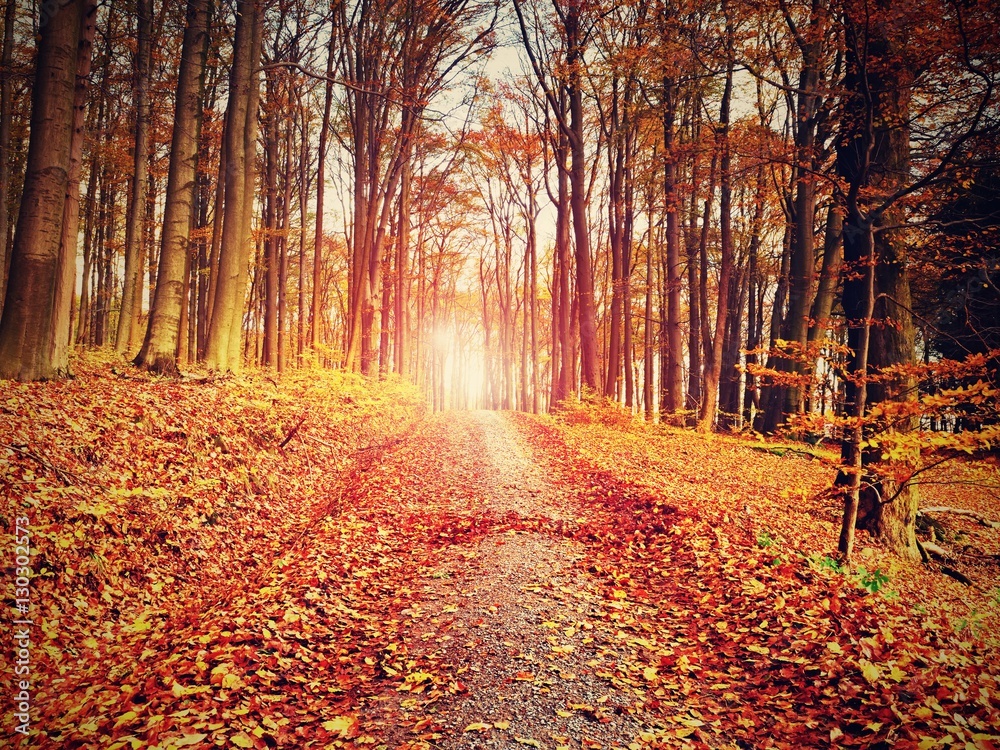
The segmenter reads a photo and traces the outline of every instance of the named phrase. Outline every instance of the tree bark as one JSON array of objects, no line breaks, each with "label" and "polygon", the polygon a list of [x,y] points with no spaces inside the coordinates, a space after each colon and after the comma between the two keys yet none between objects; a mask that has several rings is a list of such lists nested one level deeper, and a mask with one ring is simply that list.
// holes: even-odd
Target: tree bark
[{"label": "tree bark", "polygon": [[12,106],[12,67],[14,40],[14,25],[16,17],[17,0],[7,0],[4,12],[4,30],[2,52],[0,52],[0,314],[3,308],[10,262],[10,250],[8,243],[10,218],[9,214]]},{"label": "tree bark", "polygon": [[252,244],[250,232],[252,215],[257,127],[258,77],[256,70],[260,55],[261,25],[257,0],[238,0],[237,8],[234,57],[230,73],[230,89],[224,145],[226,169],[219,179],[225,179],[225,199],[223,225],[219,255],[218,276],[207,344],[206,363],[210,369],[222,372],[235,372],[241,369],[241,347],[243,310],[247,285],[248,251]]},{"label": "tree bark", "polygon": [[73,0],[56,6],[47,22],[41,25],[32,100],[31,125],[24,186],[12,251],[7,296],[0,324],[0,378],[36,380],[61,376],[68,372],[68,349],[55,344],[68,339],[69,331],[58,327],[64,321],[59,305],[72,295],[72,286],[66,290],[67,265],[72,270],[72,260],[61,251],[61,240],[67,218],[67,192],[70,187],[71,151],[73,138],[75,97],[84,30],[93,6],[89,0]]},{"label": "tree bark", "polygon": [[203,78],[201,74],[205,64],[208,46],[208,30],[211,7],[210,0],[188,0],[186,21],[175,101],[174,127],[172,135],[157,278],[144,342],[135,360],[135,364],[158,374],[173,375],[177,373],[177,354],[189,252],[188,243],[196,183],[196,168],[198,155]]},{"label": "tree bark", "polygon": [[683,408],[683,395],[682,370],[683,352],[681,322],[681,275],[679,213],[682,208],[677,189],[677,152],[675,127],[676,109],[676,82],[669,78],[663,78],[662,104],[663,108],[662,123],[664,143],[664,175],[663,182],[666,217],[667,323],[665,334],[667,341],[667,377],[663,387],[665,395],[664,406],[667,413],[674,413]]},{"label": "tree bark", "polygon": [[135,79],[135,115],[133,165],[126,218],[125,257],[124,278],[120,312],[116,331],[115,350],[123,354],[134,342],[134,330],[138,325],[136,297],[141,297],[141,284],[142,274],[141,251],[143,221],[146,195],[149,140],[150,108],[149,89],[151,78],[151,48],[152,0],[136,0],[137,28],[137,49]]},{"label": "tree bark", "polygon": [[[719,141],[721,150],[720,163],[720,229],[721,251],[716,323],[711,347],[706,349],[703,403],[697,426],[699,432],[706,433],[711,430],[715,421],[718,401],[726,318],[729,310],[729,289],[733,263],[733,245],[731,225],[731,183],[732,175],[729,137],[730,107],[732,93],[734,64],[730,61],[727,70],[720,112]],[[727,36],[731,43],[733,32],[732,27],[727,20]]]}]

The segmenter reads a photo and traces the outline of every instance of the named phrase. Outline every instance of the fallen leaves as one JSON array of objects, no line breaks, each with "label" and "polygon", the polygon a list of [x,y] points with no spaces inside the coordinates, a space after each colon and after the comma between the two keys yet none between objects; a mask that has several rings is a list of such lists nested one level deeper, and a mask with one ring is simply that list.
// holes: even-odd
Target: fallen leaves
[{"label": "fallen leaves", "polygon": [[[81,369],[79,379],[57,384],[2,384],[0,442],[43,451],[54,472],[15,451],[1,451],[3,496],[22,498],[32,516],[37,566],[39,722],[50,745],[124,748],[211,745],[245,748],[366,746],[382,741],[371,703],[391,695],[414,747],[440,742],[446,731],[488,736],[506,730],[520,746],[571,744],[485,711],[445,731],[449,699],[466,692],[462,667],[415,651],[419,624],[430,623],[442,633],[469,611],[471,601],[426,601],[417,582],[462,576],[430,564],[441,549],[472,562],[478,541],[516,543],[519,533],[570,540],[582,550],[573,587],[532,577],[523,591],[573,603],[577,614],[536,619],[542,648],[535,661],[512,663],[505,685],[528,691],[573,691],[579,675],[635,702],[576,697],[546,711],[548,720],[575,727],[605,727],[614,717],[634,716],[646,723],[630,747],[717,746],[776,738],[774,746],[990,746],[1000,732],[997,646],[977,619],[963,627],[919,602],[868,594],[850,577],[816,561],[828,528],[821,509],[797,510],[813,494],[785,489],[791,460],[684,433],[615,431],[524,416],[513,419],[567,505],[565,515],[494,513],[477,507],[479,444],[454,445],[453,423],[419,419],[419,405],[399,391],[349,380],[197,384],[156,381],[126,385],[105,371]],[[449,451],[467,453],[462,486],[448,472]],[[485,605],[474,632],[488,631],[500,610]],[[294,439],[277,448],[305,411],[310,416]],[[571,741],[588,748],[596,743],[576,729]]]}]

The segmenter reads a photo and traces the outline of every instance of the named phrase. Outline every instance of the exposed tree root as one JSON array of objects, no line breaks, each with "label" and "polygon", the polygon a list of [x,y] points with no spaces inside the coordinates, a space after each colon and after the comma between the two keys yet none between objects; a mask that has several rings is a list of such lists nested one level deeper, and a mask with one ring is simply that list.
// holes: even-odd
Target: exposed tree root
[{"label": "exposed tree root", "polygon": [[970,517],[974,519],[984,526],[995,529],[1000,528],[1000,522],[991,521],[980,513],[969,509],[957,508],[945,506],[934,506],[936,507],[923,508],[918,511],[918,515],[922,515],[930,513],[946,513]]}]

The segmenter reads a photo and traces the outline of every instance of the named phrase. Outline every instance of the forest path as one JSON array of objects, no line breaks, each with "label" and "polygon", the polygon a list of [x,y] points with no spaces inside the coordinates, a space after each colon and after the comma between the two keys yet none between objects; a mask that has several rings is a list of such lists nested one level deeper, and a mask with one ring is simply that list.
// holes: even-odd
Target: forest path
[{"label": "forest path", "polygon": [[366,729],[388,747],[492,748],[531,746],[543,748],[626,748],[643,729],[631,704],[636,699],[600,676],[603,638],[595,637],[594,622],[607,618],[598,585],[580,565],[583,543],[550,530],[573,528],[584,511],[574,492],[553,482],[506,414],[493,412],[456,412],[436,416],[413,444],[387,457],[379,471],[410,476],[402,493],[404,508],[424,514],[429,525],[468,530],[427,560],[412,585],[416,600],[399,613],[409,620],[397,652],[406,656],[393,663],[403,671],[406,660],[432,664],[453,677],[448,690],[427,689],[431,682],[413,682],[413,690],[388,690],[368,703]]}]

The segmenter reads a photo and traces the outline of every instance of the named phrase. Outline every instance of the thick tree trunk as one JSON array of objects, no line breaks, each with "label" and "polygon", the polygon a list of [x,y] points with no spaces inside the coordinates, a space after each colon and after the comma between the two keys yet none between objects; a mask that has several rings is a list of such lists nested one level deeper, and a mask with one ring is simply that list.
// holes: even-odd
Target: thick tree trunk
[{"label": "thick tree trunk", "polygon": [[79,190],[82,168],[87,101],[89,88],[93,42],[96,32],[97,0],[87,0],[78,52],[74,106],[73,129],[70,150],[70,160],[64,207],[64,213],[58,263],[61,270],[55,289],[51,362],[68,362],[72,320],[80,210]]},{"label": "thick tree trunk", "polygon": [[10,178],[10,157],[12,110],[12,65],[14,41],[14,25],[16,16],[17,0],[7,0],[4,13],[4,28],[2,52],[0,52],[0,313],[3,308],[10,262],[10,249],[8,245],[9,228]]},{"label": "thick tree trunk", "polygon": [[224,145],[226,168],[220,179],[226,180],[223,227],[219,255],[218,276],[207,344],[206,363],[210,369],[225,372],[241,369],[241,353],[242,323],[248,271],[248,251],[251,246],[250,234],[252,215],[259,90],[256,68],[260,55],[261,22],[257,0],[238,0],[233,62],[230,74],[230,89]]},{"label": "thick tree trunk", "polygon": [[[840,552],[849,560],[854,521],[871,531],[890,548],[913,559],[920,557],[915,536],[915,520],[918,500],[914,486],[893,487],[893,482],[872,472],[869,491],[862,496],[855,487],[861,480],[861,465],[877,467],[880,449],[862,451],[862,410],[857,407],[859,400],[864,407],[869,362],[876,371],[900,365],[905,373],[869,385],[871,403],[917,399],[915,383],[904,371],[914,360],[914,337],[904,241],[900,228],[906,218],[897,206],[879,202],[894,194],[906,182],[909,171],[909,109],[913,74],[897,59],[904,40],[885,37],[885,29],[849,15],[845,18],[848,68],[845,128],[838,147],[838,170],[850,187],[843,233],[845,270],[855,274],[844,279],[844,309],[849,319],[856,316],[856,273],[858,237],[863,237],[870,269],[865,273],[868,284],[867,317],[859,335],[857,328],[849,328],[850,370],[863,376],[860,386],[848,381],[847,402],[854,405],[851,415],[859,418],[859,428],[842,446],[843,470],[837,482],[848,485]],[[907,430],[911,425],[872,425],[869,429]],[[863,234],[857,229],[860,223],[867,229]]]},{"label": "thick tree trunk", "polygon": [[0,325],[0,377],[35,380],[60,376],[68,371],[67,347],[55,345],[68,340],[69,331],[57,326],[69,324],[69,315],[62,316],[60,304],[72,295],[72,285],[66,290],[67,264],[72,272],[73,259],[61,252],[61,241],[67,219],[67,192],[70,186],[75,96],[81,56],[81,41],[93,6],[89,0],[73,0],[56,6],[48,22],[41,26],[32,99],[31,127],[24,186],[12,251],[7,296]]},{"label": "thick tree trunk", "polygon": [[180,327],[189,254],[188,243],[196,183],[196,168],[198,155],[203,77],[202,73],[207,53],[210,0],[189,0],[175,100],[174,126],[172,135],[157,277],[145,338],[134,363],[153,372],[171,375],[178,373],[176,357],[181,331]]}]

